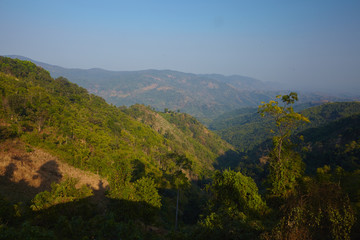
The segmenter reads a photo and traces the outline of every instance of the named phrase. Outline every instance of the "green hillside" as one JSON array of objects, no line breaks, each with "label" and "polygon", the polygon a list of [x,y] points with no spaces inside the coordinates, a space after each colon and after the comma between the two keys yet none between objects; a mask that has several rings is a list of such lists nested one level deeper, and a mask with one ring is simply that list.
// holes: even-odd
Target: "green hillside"
[{"label": "green hillside", "polygon": [[[200,194],[198,186],[190,181],[201,181],[211,176],[218,159],[233,147],[208,130],[194,118],[186,114],[170,112],[160,113],[139,104],[129,108],[109,105],[100,97],[90,94],[84,89],[61,77],[52,80],[48,72],[30,62],[0,57],[0,146],[5,166],[1,165],[1,179],[6,185],[0,184],[0,192],[5,193],[4,200],[0,195],[1,205],[0,214],[4,214],[2,207],[8,208],[12,217],[11,208],[6,199],[22,199],[19,195],[7,196],[6,191],[10,187],[14,193],[25,191],[29,192],[23,200],[35,193],[41,191],[29,204],[35,209],[41,210],[38,215],[46,229],[59,223],[47,221],[48,208],[55,214],[61,215],[64,208],[68,209],[68,204],[75,204],[74,215],[83,217],[80,209],[91,207],[95,199],[106,202],[106,210],[111,212],[107,220],[97,215],[103,211],[102,203],[88,212],[97,218],[93,222],[125,221],[110,232],[119,231],[119,226],[130,228],[135,220],[148,224],[161,225],[162,229],[173,227],[176,201],[176,189],[186,189],[181,194],[181,204],[180,223],[197,221],[199,210],[199,199],[191,200]],[[37,154],[44,151],[75,167],[102,175],[108,181],[107,190],[92,190],[87,187],[77,194],[75,188],[76,180],[69,179],[59,183],[53,184],[42,182],[40,188],[33,188],[31,176],[22,179],[21,174],[35,174],[26,168],[44,163],[33,177],[43,179],[46,171],[51,171],[48,179],[59,179],[58,163],[42,158],[37,160]],[[119,214],[124,218],[113,219],[113,212],[126,210],[131,212]],[[24,227],[25,234],[39,227]],[[97,191],[106,192],[106,196],[97,197]],[[54,206],[60,203],[66,204],[58,209]],[[23,212],[24,217],[32,219],[31,215]],[[9,228],[9,234],[18,234]],[[0,233],[3,224],[0,216]],[[35,155],[28,155],[34,151]]]},{"label": "green hillside", "polygon": [[[256,108],[245,108],[230,112],[219,117],[210,124],[209,128],[219,134],[222,138],[236,147],[239,151],[249,151],[266,140],[271,138],[272,134],[269,130],[274,128],[273,124],[269,119],[263,118],[257,113],[258,109]],[[298,132],[310,128],[318,127],[329,122],[353,115],[353,114],[360,113],[360,102],[337,102],[321,104],[318,102],[295,105],[294,109],[301,112],[305,116],[309,118],[310,123],[300,126],[296,131]]]},{"label": "green hillside", "polygon": [[[171,131],[154,131],[150,126],[152,122],[141,123],[129,115],[135,107],[126,110],[122,110],[112,105],[107,104],[102,98],[90,94],[84,89],[61,77],[53,80],[48,73],[29,62],[1,58],[1,88],[2,96],[1,107],[2,133],[21,137],[25,141],[33,145],[39,146],[52,151],[71,164],[77,167],[99,173],[105,176],[109,174],[109,170],[116,160],[139,161],[145,164],[147,172],[157,171],[161,158],[172,152],[185,155],[193,162],[194,166],[193,170],[195,175],[200,175],[207,171],[212,169],[212,165],[219,156],[231,148],[231,147],[199,124],[195,119],[191,119],[195,128],[189,125],[183,125],[181,132],[175,124],[171,124]],[[160,114],[144,109],[143,116],[147,113],[153,116]],[[197,131],[184,138],[182,131],[192,132]],[[170,127],[169,119],[162,118],[164,124]],[[204,134],[204,142],[199,141],[199,134]],[[177,142],[173,142],[171,138],[176,138]],[[153,122],[160,121],[154,117]],[[218,143],[216,146],[207,143]]]},{"label": "green hillside", "polygon": [[151,127],[155,131],[162,135],[166,140],[168,145],[172,149],[179,153],[187,153],[189,159],[191,159],[194,164],[193,168],[202,166],[202,169],[206,169],[206,166],[210,167],[211,163],[210,158],[214,164],[216,159],[224,155],[228,151],[233,150],[233,147],[229,144],[225,142],[218,136],[209,130],[193,117],[185,113],[180,113],[168,110],[165,112],[157,112],[152,109],[143,105],[139,105],[137,104],[123,110],[123,111],[137,120]]},{"label": "green hillside", "polygon": [[303,158],[310,173],[315,171],[319,166],[328,165],[333,168],[339,166],[348,171],[351,171],[356,169],[360,169],[360,114],[358,113],[353,115],[325,124],[315,128],[309,128],[299,133],[304,137],[304,141],[298,144],[304,147],[304,154]]}]

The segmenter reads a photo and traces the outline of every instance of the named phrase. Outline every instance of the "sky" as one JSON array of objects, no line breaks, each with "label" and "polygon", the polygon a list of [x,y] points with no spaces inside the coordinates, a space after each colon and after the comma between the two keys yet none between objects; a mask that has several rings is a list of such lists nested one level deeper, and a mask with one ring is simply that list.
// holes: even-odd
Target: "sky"
[{"label": "sky", "polygon": [[0,0],[0,55],[21,55],[38,61],[69,68],[101,68],[109,70],[120,70],[168,69],[191,73],[215,73],[227,75],[237,74],[252,77],[264,81],[273,81],[308,90],[360,93],[360,0],[354,0],[219,0],[130,0],[126,1],[94,0]]}]

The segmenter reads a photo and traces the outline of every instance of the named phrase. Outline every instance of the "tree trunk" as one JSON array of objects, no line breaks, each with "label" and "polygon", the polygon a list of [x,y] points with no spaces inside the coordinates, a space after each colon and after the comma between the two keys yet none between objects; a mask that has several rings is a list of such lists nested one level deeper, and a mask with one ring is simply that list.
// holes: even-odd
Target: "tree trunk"
[{"label": "tree trunk", "polygon": [[180,191],[178,188],[177,193],[177,197],[176,208],[176,212],[175,227],[175,232],[177,230],[178,220],[178,212],[179,198],[179,191]]}]

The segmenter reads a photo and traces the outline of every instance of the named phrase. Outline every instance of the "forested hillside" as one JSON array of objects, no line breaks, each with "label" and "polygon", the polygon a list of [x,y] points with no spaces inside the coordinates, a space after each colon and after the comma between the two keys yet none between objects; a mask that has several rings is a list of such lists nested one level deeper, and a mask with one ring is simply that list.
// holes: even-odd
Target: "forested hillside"
[{"label": "forested hillside", "polygon": [[[193,156],[194,168],[198,165],[201,166],[210,166],[215,163],[214,160],[225,155],[227,151],[232,151],[233,147],[224,141],[218,136],[205,127],[193,117],[185,113],[181,113],[168,110],[164,112],[157,112],[152,109],[143,105],[134,105],[123,110],[123,111],[136,119],[149,126],[155,131],[164,136],[168,141],[170,147],[180,153],[188,152],[190,156]],[[209,162],[209,158],[214,161]]]},{"label": "forested hillside", "polygon": [[339,166],[347,171],[351,171],[356,169],[360,169],[360,113],[352,115],[317,127],[309,128],[297,134],[303,136],[303,141],[299,142],[299,146],[303,146],[304,150],[304,155],[303,157],[309,172],[314,172],[319,166],[328,165],[333,168]]},{"label": "forested hillside", "polygon": [[[149,171],[157,169],[161,158],[172,152],[185,155],[194,163],[194,172],[198,175],[210,168],[217,158],[231,147],[203,127],[192,127],[201,125],[193,118],[187,122],[183,120],[180,132],[175,122],[171,126],[173,131],[169,132],[170,123],[163,117],[162,122],[168,129],[155,131],[149,127],[150,123],[144,124],[129,115],[135,107],[128,109],[120,109],[107,103],[101,98],[94,95],[88,94],[86,90],[75,85],[63,78],[52,79],[47,72],[37,67],[33,63],[2,58],[1,66],[2,76],[1,86],[2,92],[2,133],[20,137],[31,144],[41,146],[57,153],[63,158],[75,166],[105,175],[109,174],[109,166],[117,159],[137,160],[143,163]],[[195,143],[198,147],[189,151],[187,147],[182,147],[184,144],[191,147],[189,143],[183,143],[184,136],[175,136],[183,131],[188,131],[187,140]],[[202,142],[194,137],[202,133],[206,139]],[[177,115],[191,119],[183,114],[171,113],[171,115]],[[148,110],[149,114],[161,116],[158,113]],[[203,149],[204,154],[198,153],[196,149]],[[177,142],[172,142],[171,138],[177,138]],[[146,117],[145,107],[142,113]],[[159,119],[153,118],[154,124]],[[218,144],[208,145],[213,142]]]},{"label": "forested hillside", "polygon": [[273,143],[268,145],[266,151],[255,147],[240,158],[232,146],[222,140],[190,115],[167,109],[162,112],[155,111],[152,107],[138,104],[130,107],[118,107],[108,104],[100,97],[90,94],[84,89],[62,77],[53,79],[48,72],[30,62],[0,57],[0,239],[222,239],[226,240],[241,239],[346,239],[358,239],[360,235],[360,199],[359,124],[359,103],[342,103],[326,104],[297,113],[292,106],[299,98],[294,92],[260,104],[259,113],[268,119],[265,126],[250,108],[238,112],[242,124],[255,124],[251,129],[264,132],[271,132]]},{"label": "forested hillside", "polygon": [[[263,118],[258,114],[258,108],[242,108],[222,115],[216,119],[210,124],[209,128],[219,134],[224,139],[235,146],[239,150],[243,152],[251,150],[266,140],[271,138],[272,134],[269,129],[274,128],[274,124],[269,119]],[[295,132],[299,132],[308,128],[314,128],[342,118],[347,117],[360,112],[360,102],[340,102],[326,103],[312,102],[295,106],[294,107],[295,110],[300,112],[305,116],[309,118],[310,122],[311,123],[299,126]]]},{"label": "forested hillside", "polygon": [[[193,118],[183,113],[158,113],[143,106],[135,106],[131,108],[119,108],[108,104],[100,97],[90,94],[84,89],[61,77],[52,80],[48,72],[30,62],[1,57],[0,62],[0,84],[1,100],[0,117],[1,151],[9,151],[13,149],[11,141],[19,142],[18,144],[25,146],[25,152],[19,155],[9,154],[21,161],[28,159],[26,151],[41,149],[77,168],[99,174],[109,180],[108,198],[141,201],[159,208],[162,200],[164,221],[175,206],[173,191],[186,185],[191,193],[190,181],[210,177],[218,158],[233,148],[209,131]],[[35,201],[39,209],[44,209],[61,201],[66,202],[70,200],[50,200],[51,195],[44,194]],[[7,161],[7,165],[2,165],[2,172],[9,182],[17,173],[15,164]],[[73,182],[70,180],[57,187],[74,188]],[[73,200],[89,196],[90,188],[85,195],[69,197]],[[50,183],[47,183],[48,189],[40,188],[36,190],[50,190]],[[15,181],[29,181],[20,177]],[[163,189],[159,194],[155,188]],[[189,198],[181,194],[184,200]],[[155,217],[160,221],[163,217]],[[172,217],[170,223],[174,221]]]}]

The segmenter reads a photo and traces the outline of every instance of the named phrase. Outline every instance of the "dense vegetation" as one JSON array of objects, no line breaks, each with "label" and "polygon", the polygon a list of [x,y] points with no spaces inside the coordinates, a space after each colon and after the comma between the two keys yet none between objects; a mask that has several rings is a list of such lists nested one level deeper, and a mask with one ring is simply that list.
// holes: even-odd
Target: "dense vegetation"
[{"label": "dense vegetation", "polygon": [[[101,98],[87,93],[85,89],[81,88],[61,77],[53,80],[47,72],[37,67],[33,63],[2,58],[1,71],[1,90],[2,96],[1,105],[2,134],[16,135],[34,145],[40,146],[52,151],[73,165],[106,176],[115,159],[133,161],[137,160],[145,165],[148,172],[156,171],[161,160],[173,152],[184,155],[194,163],[194,174],[199,175],[211,168],[217,157],[232,147],[208,131],[194,119],[184,114],[176,113],[167,114],[170,118],[166,119],[159,114],[139,106],[128,109],[120,109],[107,103]],[[142,111],[144,118],[151,118],[151,122],[147,121],[147,125],[135,120],[131,115],[138,119],[137,113]],[[163,122],[164,127],[154,131],[149,125],[158,123]],[[171,120],[181,117],[182,121]],[[184,132],[182,136],[175,135]],[[185,134],[187,141],[183,141]],[[201,142],[200,138],[207,140]],[[176,142],[171,141],[176,138]]]},{"label": "dense vegetation", "polygon": [[[27,61],[14,60],[1,57],[0,72],[0,82],[1,102],[0,115],[1,123],[0,130],[1,140],[12,138],[19,138],[31,146],[43,148],[72,165],[79,168],[97,173],[108,178],[110,182],[110,190],[107,196],[113,199],[120,199],[131,200],[139,202],[143,201],[150,206],[160,207],[160,196],[154,197],[158,192],[157,188],[162,189],[163,215],[171,214],[166,211],[172,211],[175,199],[173,192],[185,186],[189,188],[190,180],[202,179],[209,177],[218,157],[230,150],[231,146],[212,133],[207,130],[195,119],[185,114],[179,113],[157,113],[143,106],[135,106],[130,109],[118,108],[105,102],[102,98],[90,94],[84,89],[61,77],[54,80],[50,76],[48,72]],[[141,116],[145,119],[152,119],[153,124],[160,123],[164,126],[154,131],[150,126],[135,119],[138,111],[143,111]],[[48,197],[49,193],[37,198]],[[187,199],[183,192],[181,197]]]},{"label": "dense vegetation", "polygon": [[[96,190],[84,185],[80,187],[75,178],[66,178],[61,182],[54,182],[47,190],[39,192],[30,202],[16,203],[9,200],[6,195],[0,196],[0,239],[264,239],[357,239],[360,235],[360,160],[359,117],[357,113],[358,103],[328,104],[297,113],[292,106],[298,100],[295,92],[261,104],[259,110],[268,119],[265,131],[271,134],[273,144],[268,145],[268,152],[255,147],[241,159],[230,146],[188,114],[171,111],[158,112],[147,106],[116,107],[61,77],[52,80],[49,73],[29,62],[0,57],[0,146],[13,139],[24,142],[30,151],[34,148],[45,149],[73,166],[102,175],[109,181],[109,188]],[[245,118],[248,113],[255,114],[250,108],[241,112],[244,125],[253,121]],[[10,165],[0,179],[12,182]],[[214,170],[214,166],[221,168],[229,162],[236,163],[234,169]],[[260,122],[262,118],[251,115],[255,120]],[[5,148],[0,151],[10,151]]]},{"label": "dense vegetation", "polygon": [[303,136],[303,141],[298,144],[303,147],[303,157],[308,167],[309,172],[314,172],[316,168],[324,165],[328,165],[335,169],[338,165],[347,171],[352,171],[360,168],[360,149],[359,145],[360,127],[360,114],[354,114],[354,115],[334,121],[317,128],[309,128],[299,133]]},{"label": "dense vegetation", "polygon": [[[268,130],[274,128],[274,123],[269,120],[271,119],[261,118],[257,108],[242,108],[235,111],[232,111],[222,115],[211,122],[209,128],[219,134],[224,139],[236,147],[238,151],[245,152],[251,150],[266,140],[271,138],[272,133]],[[328,123],[360,112],[360,102],[337,102],[321,104],[318,102],[294,105],[294,110],[300,112],[310,120],[310,123],[300,126],[295,132],[300,132],[308,128],[315,128]]]}]

